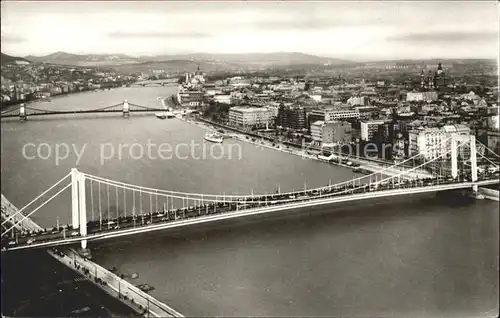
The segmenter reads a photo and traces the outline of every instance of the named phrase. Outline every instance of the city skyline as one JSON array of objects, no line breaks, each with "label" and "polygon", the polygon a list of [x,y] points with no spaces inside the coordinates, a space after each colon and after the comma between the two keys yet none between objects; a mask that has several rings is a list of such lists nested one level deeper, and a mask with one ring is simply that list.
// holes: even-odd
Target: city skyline
[{"label": "city skyline", "polygon": [[2,52],[19,56],[35,55],[39,56],[61,51],[77,54],[125,54],[133,56],[204,52],[215,53],[298,52],[328,57],[355,60],[373,60],[419,58],[498,58],[498,6],[496,2],[352,2],[295,2],[291,3],[275,2],[149,2],[91,2],[17,2],[2,2]]}]

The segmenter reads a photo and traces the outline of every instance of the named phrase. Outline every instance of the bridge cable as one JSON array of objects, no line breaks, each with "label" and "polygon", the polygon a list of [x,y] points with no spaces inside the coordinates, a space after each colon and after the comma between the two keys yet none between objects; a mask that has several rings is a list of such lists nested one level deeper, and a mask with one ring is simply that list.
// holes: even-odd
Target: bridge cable
[{"label": "bridge cable", "polygon": [[3,225],[18,214],[20,214],[29,206],[48,192],[58,185],[69,176],[72,174],[70,173],[67,174],[67,175],[62,178],[53,185],[27,204],[25,206],[9,217],[1,223]]},{"label": "bridge cable", "polygon": [[28,214],[24,216],[23,217],[20,221],[17,222],[8,229],[7,232],[2,233],[1,237],[2,237],[18,225],[23,221],[29,217],[41,208],[48,203],[54,198],[64,191],[72,185],[70,182],[69,184],[59,191],[54,195],[44,202],[38,207]]},{"label": "bridge cable", "polygon": [[495,152],[489,148],[481,142],[479,140],[475,141],[480,145],[484,147],[484,148],[492,153],[495,157],[500,158],[500,155],[499,155]]},{"label": "bridge cable", "polygon": [[93,192],[93,181],[91,178],[90,183],[90,190],[91,204],[92,208],[91,209],[91,220],[94,221],[94,209]]},{"label": "bridge cable", "polygon": [[111,220],[110,215],[110,197],[109,188],[109,184],[107,184],[107,202],[108,206],[107,213],[108,214],[107,221],[108,219],[107,226],[108,224],[108,229],[110,228],[110,224],[109,221]]},{"label": "bridge cable", "polygon": [[123,188],[124,204],[124,216],[126,219],[127,215],[126,210],[127,212],[126,205],[126,190],[124,186]]},{"label": "bridge cable", "polygon": [[[377,179],[376,184],[378,184],[389,179],[393,179],[397,178],[400,179],[401,175],[402,175],[406,174],[423,166],[430,164],[430,163],[442,158],[446,155],[452,151],[450,150],[445,153],[429,161],[415,167],[409,171],[405,171],[395,176],[387,177],[389,178],[381,179],[379,182]],[[149,191],[143,191],[145,192],[150,194],[150,212],[152,212],[152,198],[153,192]],[[333,196],[340,194],[344,192],[351,192],[357,189],[355,188],[353,189],[349,189],[342,192],[337,192],[330,195]],[[296,199],[292,200],[275,200],[278,202],[284,202],[301,201],[304,199]],[[190,198],[182,197],[183,201],[183,209],[187,208],[186,207],[185,204],[185,200]],[[141,195],[142,195],[143,190],[142,189],[141,187],[139,190],[131,188],[129,189],[133,191],[140,191]],[[369,185],[365,185],[358,187],[361,188],[365,188]],[[206,200],[208,201],[217,202],[219,201],[217,200]],[[165,194],[161,196],[167,196],[169,195]],[[267,196],[265,199],[266,199],[267,202]]]},{"label": "bridge cable", "polygon": [[496,167],[498,167],[498,164],[492,161],[488,158],[482,154],[478,153],[480,157],[481,156],[484,160],[485,159],[490,163]]},{"label": "bridge cable", "polygon": [[[417,167],[411,169],[403,173],[408,173],[415,169],[416,169],[421,166],[423,166],[429,163],[434,162],[438,159],[439,159],[443,157],[452,152],[452,150],[451,149],[437,157],[432,159],[429,161],[424,163]],[[375,183],[379,184],[384,181],[392,178],[399,177],[401,174],[398,175],[389,177],[384,179],[377,182]],[[464,142],[463,144],[457,146],[457,148],[458,148],[467,143],[468,142]]]},{"label": "bridge cable", "polygon": [[[175,191],[169,190],[165,190],[150,188],[122,182],[112,180],[100,177],[94,175],[86,174],[87,177],[94,178],[101,181],[105,182],[109,182],[116,185],[125,185],[130,187],[134,187],[142,189],[155,190],[159,191],[164,193],[167,192],[185,195],[192,195],[199,196],[202,194]],[[360,180],[383,172],[387,170],[392,169],[397,166],[414,159],[422,154],[418,154],[401,162],[383,169],[361,177],[356,178],[355,180]],[[342,185],[346,183],[352,182],[352,180],[349,180],[332,185],[315,188],[310,190],[315,190],[326,189],[330,188],[334,186]],[[246,198],[250,195],[227,195],[227,197],[232,198]],[[451,137],[449,137],[442,141],[441,144],[431,147],[431,149],[436,148],[440,146],[451,139]],[[293,194],[301,191],[290,191],[292,192],[279,193],[282,194]],[[215,194],[203,194],[206,196],[214,197],[219,195]]]},{"label": "bridge cable", "polygon": [[102,183],[98,182],[98,186],[99,200],[99,222],[100,230],[102,230],[102,212],[101,195],[101,190],[100,186],[101,184]]},{"label": "bridge cable", "polygon": [[135,225],[135,217],[136,219],[135,215],[136,215],[135,211],[136,207],[135,198],[135,191],[132,191],[133,197],[133,203],[132,212],[134,223],[134,227]]},{"label": "bridge cable", "polygon": [[118,191],[118,187],[115,186],[116,194],[115,198],[116,200],[116,219],[119,226],[119,215],[120,217],[119,210],[119,200],[118,195],[119,197]]}]

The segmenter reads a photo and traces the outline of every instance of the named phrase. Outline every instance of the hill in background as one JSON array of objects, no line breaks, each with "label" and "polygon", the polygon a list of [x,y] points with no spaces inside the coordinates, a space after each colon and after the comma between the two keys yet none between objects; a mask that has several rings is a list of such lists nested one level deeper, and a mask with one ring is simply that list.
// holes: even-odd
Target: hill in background
[{"label": "hill in background", "polygon": [[2,65],[7,64],[22,64],[31,63],[30,61],[26,59],[21,57],[17,57],[1,53],[1,63]]},{"label": "hill in background", "polygon": [[27,56],[26,58],[34,61],[55,64],[82,66],[112,66],[120,69],[126,69],[134,71],[140,71],[151,68],[154,69],[164,69],[168,71],[183,70],[192,68],[191,65],[200,64],[200,68],[207,71],[214,70],[230,70],[251,67],[257,68],[261,67],[265,68],[270,67],[283,67],[301,64],[306,65],[350,65],[357,64],[351,61],[322,57],[313,55],[295,52],[260,53],[240,54],[220,54],[200,53],[133,57],[122,54],[88,54],[82,55],[63,52],[58,52],[43,56]]}]

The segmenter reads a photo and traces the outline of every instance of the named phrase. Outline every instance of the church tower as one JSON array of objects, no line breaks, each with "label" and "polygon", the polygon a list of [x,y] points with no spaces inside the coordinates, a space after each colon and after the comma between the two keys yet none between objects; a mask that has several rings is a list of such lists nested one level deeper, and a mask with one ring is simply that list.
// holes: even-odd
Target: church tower
[{"label": "church tower", "polygon": [[433,78],[432,73],[429,69],[428,79],[427,77],[428,83],[428,87],[429,89],[433,89],[434,87],[434,76]]},{"label": "church tower", "polygon": [[437,75],[439,75],[443,73],[442,65],[440,61],[438,64],[437,71]]},{"label": "church tower", "polygon": [[439,62],[438,65],[434,78],[434,84],[436,88],[446,86],[446,75],[444,71],[443,70],[441,62]]}]

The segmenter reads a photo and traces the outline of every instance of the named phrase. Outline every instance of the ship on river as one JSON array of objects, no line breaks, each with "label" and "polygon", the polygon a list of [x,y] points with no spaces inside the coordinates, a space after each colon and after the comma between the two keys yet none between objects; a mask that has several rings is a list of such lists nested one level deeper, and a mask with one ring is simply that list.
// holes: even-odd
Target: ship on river
[{"label": "ship on river", "polygon": [[222,143],[223,141],[223,136],[217,133],[206,133],[204,137],[205,140],[216,143]]},{"label": "ship on river", "polygon": [[175,117],[175,114],[173,112],[167,111],[169,112],[163,112],[155,113],[156,117],[160,119],[173,118]]}]

